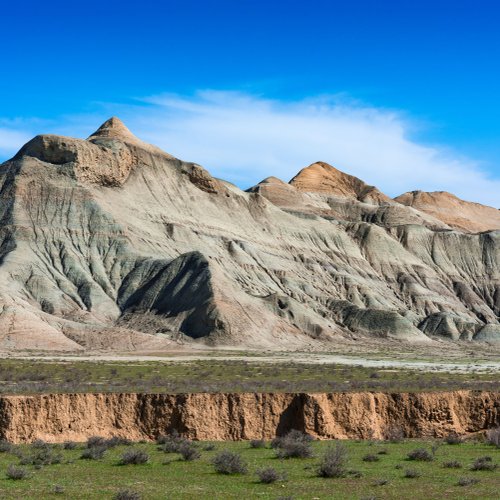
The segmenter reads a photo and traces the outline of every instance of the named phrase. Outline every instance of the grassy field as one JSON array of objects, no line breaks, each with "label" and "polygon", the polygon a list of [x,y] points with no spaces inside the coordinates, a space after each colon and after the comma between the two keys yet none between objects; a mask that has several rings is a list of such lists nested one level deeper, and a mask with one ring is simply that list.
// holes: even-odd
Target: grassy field
[{"label": "grassy field", "polygon": [[0,363],[0,394],[23,394],[53,392],[157,392],[170,393],[193,392],[306,392],[373,391],[418,391],[468,389],[496,390],[498,386],[498,373],[431,372],[403,369],[382,369],[334,364],[266,363],[255,361],[206,360],[170,362],[70,361],[15,360],[3,359]]},{"label": "grassy field", "polygon": [[[144,450],[150,456],[146,464],[120,465],[120,458],[131,445],[121,445],[107,450],[102,459],[96,460],[81,459],[84,443],[72,450],[64,450],[61,445],[52,445],[50,453],[60,454],[61,463],[36,467],[32,465],[23,465],[29,477],[19,480],[8,479],[5,474],[9,464],[20,464],[20,458],[40,451],[31,445],[18,446],[11,451],[0,453],[0,497],[9,499],[72,498],[88,498],[113,499],[119,490],[128,489],[139,494],[142,499],[191,499],[195,498],[329,499],[443,499],[498,498],[499,477],[498,470],[471,471],[471,464],[479,457],[490,456],[494,464],[498,462],[500,450],[484,443],[438,444],[433,461],[408,461],[407,454],[418,447],[430,451],[436,442],[417,440],[407,440],[399,443],[356,441],[344,442],[348,452],[345,476],[338,478],[323,478],[317,476],[317,464],[331,442],[312,442],[314,457],[279,459],[270,447],[254,449],[246,442],[214,443],[215,449],[207,451],[207,443],[194,443],[201,453],[199,460],[183,461],[178,453],[166,453],[151,443],[133,444],[133,448]],[[225,448],[238,452],[248,464],[247,474],[224,475],[216,473],[211,462],[214,456]],[[261,484],[255,473],[260,467],[271,467],[286,474],[287,479],[270,484]],[[459,468],[446,468],[443,464],[452,460],[460,462]],[[471,478],[478,481],[465,486],[458,485],[462,478]],[[378,457],[378,461],[368,462],[362,459],[368,454]],[[408,470],[416,471],[419,477],[405,477]]]}]

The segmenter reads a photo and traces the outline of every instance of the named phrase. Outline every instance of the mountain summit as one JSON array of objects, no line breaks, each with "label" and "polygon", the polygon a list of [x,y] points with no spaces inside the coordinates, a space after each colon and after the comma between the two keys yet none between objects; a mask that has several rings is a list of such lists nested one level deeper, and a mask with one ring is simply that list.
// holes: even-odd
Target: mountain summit
[{"label": "mountain summit", "polygon": [[303,169],[289,184],[271,176],[246,192],[213,177],[202,166],[177,159],[135,137],[118,118],[109,119],[87,140],[50,135],[38,135],[0,168],[0,350],[162,350],[179,343],[284,349],[326,349],[341,342],[432,342],[436,339],[497,342],[500,338],[499,230],[471,234],[452,228],[454,221],[442,218],[443,211],[419,210],[413,201],[407,205],[390,199],[375,188],[322,162]]}]

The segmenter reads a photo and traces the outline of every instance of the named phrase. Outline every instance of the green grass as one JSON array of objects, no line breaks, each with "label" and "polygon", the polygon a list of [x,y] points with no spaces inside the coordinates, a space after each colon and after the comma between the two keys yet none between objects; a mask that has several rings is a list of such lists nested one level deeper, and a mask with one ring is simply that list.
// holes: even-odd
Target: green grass
[{"label": "green grass", "polygon": [[[443,445],[438,448],[433,462],[414,462],[406,460],[407,454],[415,448],[424,447],[430,449],[433,443],[421,440],[408,440],[398,443],[344,442],[348,449],[348,469],[352,472],[345,477],[336,479],[317,478],[316,467],[320,456],[330,442],[313,442],[315,458],[278,460],[271,448],[251,449],[248,442],[216,443],[215,451],[203,451],[203,443],[198,444],[201,450],[201,459],[191,462],[181,461],[178,454],[165,454],[152,443],[133,445],[147,451],[151,461],[144,465],[119,465],[120,457],[127,447],[122,446],[109,450],[101,461],[91,461],[79,459],[83,445],[75,450],[62,450],[63,463],[35,469],[32,465],[27,467],[30,472],[29,478],[17,481],[6,478],[5,471],[10,463],[19,464],[19,458],[11,453],[0,453],[0,497],[9,499],[72,498],[89,498],[110,499],[121,489],[129,489],[139,492],[144,499],[181,499],[204,498],[236,499],[249,498],[275,499],[289,497],[296,499],[355,499],[370,498],[399,499],[403,498],[420,499],[498,498],[498,471],[471,471],[470,466],[476,458],[488,455],[498,464],[500,451],[483,443],[464,443],[457,445]],[[211,461],[213,456],[222,449],[230,449],[241,453],[249,465],[249,474],[226,476],[215,473]],[[288,480],[268,485],[258,483],[255,472],[258,468],[271,466],[287,474]],[[479,478],[479,483],[464,487],[456,485],[461,477]],[[376,454],[382,450],[386,450],[378,462],[363,462],[362,457],[367,454]],[[464,465],[458,469],[443,468],[443,462],[456,459]],[[405,469],[418,469],[421,477],[410,479],[404,477]],[[63,486],[64,494],[52,493],[55,485]],[[25,454],[29,452],[28,445],[22,445],[16,449]],[[379,480],[389,481],[384,485],[376,485]]]},{"label": "green grass", "polygon": [[160,362],[54,361],[10,360],[0,360],[0,393],[11,394],[86,392],[155,392],[170,393],[193,392],[315,392],[366,391],[420,391],[466,389],[495,390],[498,386],[498,375],[493,373],[430,372],[402,369],[387,369],[329,364],[305,364],[286,362],[269,363],[243,360],[212,360]]}]

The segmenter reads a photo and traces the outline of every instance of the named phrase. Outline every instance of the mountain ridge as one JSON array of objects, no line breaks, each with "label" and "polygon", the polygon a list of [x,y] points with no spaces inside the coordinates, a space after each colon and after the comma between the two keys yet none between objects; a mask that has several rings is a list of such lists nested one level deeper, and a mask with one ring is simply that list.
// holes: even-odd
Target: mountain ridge
[{"label": "mountain ridge", "polygon": [[110,119],[86,140],[41,135],[28,142],[14,158],[0,165],[0,350],[169,349],[178,342],[280,349],[324,349],[333,342],[388,339],[426,343],[436,339],[497,341],[500,337],[499,231],[468,234],[455,230],[434,216],[394,201],[358,179],[336,170],[335,175],[346,181],[341,192],[309,192],[310,184],[294,182],[300,187],[271,178],[246,192],[213,177],[198,164],[185,162],[135,138],[117,118]]}]

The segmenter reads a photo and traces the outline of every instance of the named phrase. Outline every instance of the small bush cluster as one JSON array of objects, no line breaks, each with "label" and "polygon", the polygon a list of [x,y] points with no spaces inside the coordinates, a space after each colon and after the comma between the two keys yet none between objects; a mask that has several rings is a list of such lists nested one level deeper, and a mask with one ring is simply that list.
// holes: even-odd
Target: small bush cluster
[{"label": "small bush cluster", "polygon": [[132,464],[136,465],[148,463],[149,459],[149,455],[145,451],[138,449],[130,448],[123,453],[120,463],[123,465],[127,465]]},{"label": "small bush cluster", "polygon": [[42,444],[39,441],[37,444],[33,443],[32,446],[33,450],[31,454],[27,456],[21,456],[20,461],[21,465],[32,465],[38,468],[49,465],[61,463],[63,458],[61,454],[56,452],[51,446],[46,443]]},{"label": "small bush cluster", "polygon": [[458,480],[457,485],[462,487],[469,486],[476,484],[480,481],[478,480],[480,479],[474,478],[463,477]]},{"label": "small bush cluster", "polygon": [[161,450],[167,453],[179,453],[182,446],[183,446],[187,443],[192,443],[189,439],[182,437],[178,432],[174,430],[171,434],[158,437],[157,442],[161,446]]},{"label": "small bush cluster", "polygon": [[107,450],[108,449],[104,446],[98,445],[87,448],[87,449],[83,450],[83,451],[80,458],[82,459],[93,460],[98,460],[103,458]]},{"label": "small bush cluster", "polygon": [[100,436],[90,436],[87,441],[87,448],[95,448],[99,447],[107,449],[111,449],[118,446],[123,445],[127,446],[133,444],[130,440],[125,438],[114,436],[108,439],[104,438]]},{"label": "small bush cluster", "polygon": [[418,448],[408,453],[407,457],[409,460],[420,461],[432,461],[434,458],[433,453],[423,448]]},{"label": "small bush cluster", "polygon": [[419,478],[421,475],[422,474],[418,471],[414,469],[406,469],[404,475],[405,478]]},{"label": "small bush cluster", "polygon": [[363,456],[362,460],[366,462],[375,462],[380,460],[380,457],[377,455],[372,454],[368,454],[364,456]]},{"label": "small bush cluster", "polygon": [[18,467],[13,464],[12,464],[8,466],[6,473],[7,478],[14,480],[19,480],[27,478],[29,474],[27,470],[21,467]]},{"label": "small bush cluster", "polygon": [[459,461],[455,460],[451,460],[443,463],[443,467],[448,468],[461,468],[462,466],[462,465]]},{"label": "small bush cluster", "polygon": [[493,446],[500,447],[500,427],[498,427],[493,429],[489,429],[486,433],[486,442],[491,445]]},{"label": "small bush cluster", "polygon": [[463,442],[463,438],[457,434],[455,433],[449,433],[444,439],[445,442],[450,445],[455,445],[460,444]]},{"label": "small bush cluster", "polygon": [[262,439],[256,439],[250,441],[250,447],[256,449],[260,448],[264,448],[266,446],[266,442]]},{"label": "small bush cluster", "polygon": [[77,443],[76,443],[72,441],[65,441],[63,444],[63,449],[68,450],[73,450],[77,448],[78,447]]},{"label": "small bush cluster", "polygon": [[329,447],[325,452],[318,466],[317,473],[320,477],[330,478],[343,477],[346,473],[346,465],[348,456],[347,454],[347,450],[343,444],[337,443],[335,447]]},{"label": "small bush cluster", "polygon": [[483,456],[485,457],[480,457],[476,459],[473,463],[471,467],[471,470],[476,471],[491,471],[496,470],[497,466],[494,462],[493,464],[492,458],[488,456]]},{"label": "small bush cluster", "polygon": [[405,437],[405,433],[403,428],[399,426],[393,426],[386,429],[385,434],[385,439],[392,443],[398,443],[402,441]]},{"label": "small bush cluster", "polygon": [[13,447],[13,445],[7,441],[5,440],[0,440],[0,453],[9,453],[12,451]]},{"label": "small bush cluster", "polygon": [[237,453],[228,450],[224,450],[216,455],[213,459],[212,462],[216,471],[217,472],[223,474],[244,474],[248,471],[247,465],[243,458]]},{"label": "small bush cluster", "polygon": [[182,457],[186,461],[192,461],[200,458],[201,454],[192,442],[184,442],[179,446],[178,451]]},{"label": "small bush cluster", "polygon": [[295,458],[310,458],[313,454],[311,443],[313,438],[309,435],[296,430],[292,430],[287,435],[273,439],[270,446],[275,449],[277,457],[282,459]]},{"label": "small bush cluster", "polygon": [[260,482],[265,484],[269,484],[273,483],[277,481],[286,481],[286,475],[277,471],[272,467],[260,468],[256,473],[258,478]]}]

